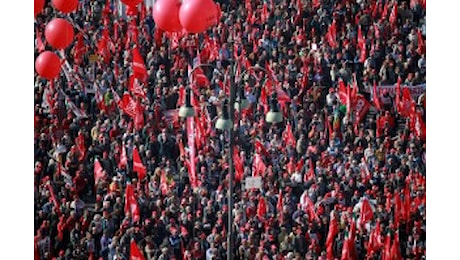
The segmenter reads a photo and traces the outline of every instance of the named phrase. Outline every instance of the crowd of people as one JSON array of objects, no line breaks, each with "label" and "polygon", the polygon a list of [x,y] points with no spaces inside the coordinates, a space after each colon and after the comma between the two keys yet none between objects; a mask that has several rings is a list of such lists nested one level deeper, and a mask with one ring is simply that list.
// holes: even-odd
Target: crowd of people
[{"label": "crowd of people", "polygon": [[[76,35],[74,44],[60,53],[64,61],[60,76],[51,82],[35,74],[34,246],[36,259],[127,259],[140,253],[144,259],[227,259],[228,212],[233,211],[234,259],[424,259],[426,243],[425,166],[425,93],[410,93],[411,88],[425,83],[426,72],[425,39],[425,1],[324,0],[308,1],[217,1],[222,11],[217,24],[203,34],[167,33],[156,27],[150,6],[140,4],[138,12],[120,13],[122,2],[80,0],[78,10],[66,16],[55,10],[49,0],[35,20],[35,45],[41,45],[46,24],[54,17],[65,17],[74,24]],[[229,133],[214,128],[232,84],[243,91],[251,106],[234,117],[235,153],[229,154]],[[282,123],[270,123],[265,120],[271,93],[277,93],[278,105],[284,117]],[[187,88],[191,89],[195,119],[184,119],[176,116]],[[133,68],[134,48],[140,54],[147,70],[144,78]],[[262,188],[245,189],[245,177],[261,176]],[[228,208],[229,177],[234,177],[234,208]],[[191,140],[186,121],[193,120],[195,139]],[[362,115],[357,113],[361,99],[370,106]],[[235,160],[235,174],[229,172],[229,156]],[[213,64],[188,74],[199,63]],[[391,86],[378,92],[382,86]]]}]

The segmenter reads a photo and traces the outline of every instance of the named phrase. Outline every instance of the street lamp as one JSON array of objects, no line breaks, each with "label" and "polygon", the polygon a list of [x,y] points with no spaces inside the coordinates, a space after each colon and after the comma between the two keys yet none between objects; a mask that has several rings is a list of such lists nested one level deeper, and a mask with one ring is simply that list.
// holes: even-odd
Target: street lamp
[{"label": "street lamp", "polygon": [[185,104],[180,107],[179,112],[179,116],[183,118],[187,118],[192,117],[195,115],[195,111],[192,105],[191,104],[191,90],[188,86],[186,90],[185,100]]},{"label": "street lamp", "polygon": [[273,91],[273,93],[270,102],[270,109],[268,113],[266,115],[266,121],[269,123],[279,123],[283,121],[283,116],[281,112],[279,110],[278,104],[276,91]]},{"label": "street lamp", "polygon": [[220,130],[229,130],[233,127],[233,123],[230,119],[229,117],[229,113],[228,108],[229,108],[227,99],[225,99],[222,106],[222,116],[217,120],[216,124],[216,128]]}]

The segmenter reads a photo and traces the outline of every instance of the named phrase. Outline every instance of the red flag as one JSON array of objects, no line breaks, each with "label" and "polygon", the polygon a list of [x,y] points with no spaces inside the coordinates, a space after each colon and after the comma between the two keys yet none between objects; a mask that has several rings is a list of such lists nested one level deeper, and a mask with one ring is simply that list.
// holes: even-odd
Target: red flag
[{"label": "red flag", "polygon": [[338,92],[339,99],[342,104],[346,104],[347,102],[347,95],[348,97],[347,90],[347,86],[346,88],[345,84],[341,78],[338,81],[339,85]]},{"label": "red flag", "polygon": [[142,180],[146,177],[146,168],[143,164],[140,157],[137,147],[134,147],[133,150],[133,171],[137,172],[137,174],[140,182]]},{"label": "red flag", "polygon": [[391,249],[391,238],[389,233],[387,233],[384,243],[384,249],[382,257],[382,260],[392,260]]},{"label": "red flag", "polygon": [[373,100],[375,107],[378,111],[382,110],[382,106],[380,102],[380,99],[378,94],[377,89],[376,81],[374,79],[373,92]]},{"label": "red flag", "polygon": [[317,8],[321,6],[320,5],[319,0],[313,0],[312,3],[313,8]]},{"label": "red flag", "polygon": [[382,247],[383,245],[381,237],[381,230],[380,223],[381,222],[377,221],[376,226],[371,231],[371,232],[369,236],[369,240],[367,248],[368,253],[369,252],[375,252],[379,251]]},{"label": "red flag", "polygon": [[416,104],[415,103],[410,92],[409,88],[405,87],[404,86],[402,93],[402,99],[399,104],[399,112],[401,116],[406,118],[411,116],[412,104]]},{"label": "red flag", "polygon": [[362,201],[360,215],[360,225],[364,226],[365,224],[373,219],[373,211],[369,201],[366,197]]},{"label": "red flag", "polygon": [[355,260],[358,258],[357,255],[357,251],[355,242],[356,234],[356,223],[353,218],[351,224],[349,236],[348,242],[349,242],[350,259],[354,259]]},{"label": "red flag", "polygon": [[265,147],[259,139],[255,139],[255,148],[256,152],[261,153],[266,156],[269,157],[269,154]]},{"label": "red flag", "polygon": [[257,216],[262,219],[264,219],[267,211],[267,207],[266,202],[264,198],[265,197],[260,197],[259,202],[258,200],[257,212]]},{"label": "red flag", "polygon": [[125,213],[130,213],[132,218],[133,222],[136,222],[140,220],[140,211],[138,205],[137,199],[135,198],[134,189],[133,185],[129,183],[126,185],[125,196]]},{"label": "red flag", "polygon": [[105,111],[106,109],[106,107],[104,97],[99,88],[96,88],[95,95],[96,100],[98,109],[101,111]]},{"label": "red flag", "polygon": [[134,122],[135,128],[137,131],[141,131],[143,129],[144,125],[144,107],[141,103],[139,99],[136,103],[136,114],[134,118]]},{"label": "red flag", "polygon": [[194,123],[194,119],[192,118],[187,118],[186,125],[188,143],[189,155],[189,177],[190,183],[192,186],[194,188],[198,186],[198,181],[197,177],[195,161],[196,151],[195,142]]},{"label": "red flag", "polygon": [[334,257],[333,250],[333,246],[335,237],[338,233],[338,223],[336,218],[334,214],[331,214],[331,217],[329,225],[329,229],[326,242],[327,252],[327,259],[333,259]]},{"label": "red flag", "polygon": [[276,89],[277,97],[279,102],[291,102],[291,98],[289,96],[282,88],[278,86]]},{"label": "red flag", "polygon": [[132,118],[135,118],[137,110],[136,111],[137,104],[135,100],[133,99],[129,93],[125,92],[122,98],[121,107],[123,111],[124,112]]},{"label": "red flag", "polygon": [[133,238],[133,240],[131,240],[130,249],[130,256],[129,260],[145,260],[144,256],[139,249],[136,243]]},{"label": "red flag", "polygon": [[283,204],[283,196],[281,188],[279,191],[278,199],[276,207],[278,213],[278,217],[279,223],[283,223],[284,221]]},{"label": "red flag", "polygon": [[390,15],[389,21],[393,29],[394,28],[395,28],[397,24],[396,25],[397,21],[398,9],[397,1],[393,6],[393,8]]},{"label": "red flag", "polygon": [[253,166],[253,175],[254,177],[259,176],[259,175],[263,177],[265,173],[266,169],[266,167],[260,155],[261,154],[256,153],[254,157]]},{"label": "red flag", "polygon": [[396,232],[394,234],[394,240],[391,248],[391,252],[392,260],[401,260],[403,259],[401,255],[399,239],[399,234],[400,233]]},{"label": "red flag", "polygon": [[129,79],[129,90],[133,95],[138,96],[144,99],[146,98],[146,94],[144,90],[140,84],[139,80],[133,75],[131,75]]},{"label": "red flag", "polygon": [[405,188],[404,191],[404,203],[403,208],[404,206],[405,217],[406,221],[410,220],[411,215],[411,211],[410,209],[411,205],[410,186],[410,182],[406,182]]},{"label": "red flag", "polygon": [[287,123],[286,128],[283,134],[283,139],[286,145],[289,146],[295,147],[296,145],[296,140],[292,131],[292,129],[290,123]]},{"label": "red flag", "polygon": [[96,158],[94,162],[94,170],[93,168],[94,175],[95,185],[97,185],[100,179],[104,177],[103,169],[98,159]]},{"label": "red flag", "polygon": [[415,121],[415,125],[414,130],[417,137],[422,139],[423,140],[427,139],[426,138],[426,125],[424,121],[423,120],[422,115],[418,112],[417,111]]},{"label": "red flag", "polygon": [[46,186],[50,193],[51,199],[56,209],[59,216],[61,215],[60,207],[59,202],[56,197],[54,190],[52,186],[48,181],[45,186]]},{"label": "red flag", "polygon": [[334,19],[331,25],[330,25],[326,34],[326,39],[331,48],[335,49],[336,48],[338,47],[337,40],[337,34],[336,23],[335,19]]},{"label": "red flag", "polygon": [[127,157],[126,148],[124,142],[122,144],[121,150],[120,161],[118,167],[121,168],[125,168],[127,165],[128,158]]},{"label": "red flag", "polygon": [[235,167],[235,181],[237,182],[241,182],[243,178],[244,172],[244,166],[239,154],[238,148],[235,145],[234,150],[233,158]]},{"label": "red flag", "polygon": [[395,192],[393,196],[394,196],[394,223],[396,228],[398,228],[400,223],[400,218],[402,209],[402,205],[400,197],[399,192]]},{"label": "red flag", "polygon": [[349,119],[350,121],[351,119],[352,105],[351,88],[349,84],[347,84],[347,90],[346,88],[347,93],[346,100],[346,108],[347,112],[346,112]]},{"label": "red flag", "polygon": [[264,0],[263,7],[263,8],[261,16],[261,21],[262,23],[266,23],[269,17],[268,6],[266,2]]},{"label": "red flag", "polygon": [[81,33],[80,32],[77,36],[77,40],[75,45],[73,48],[73,58],[75,63],[77,64],[81,64],[83,61],[83,56],[85,53],[87,48],[86,47],[83,40],[83,34]]},{"label": "red flag", "polygon": [[309,197],[307,191],[303,191],[305,192],[301,195],[300,200],[301,207],[304,212],[308,214],[309,218],[309,221],[313,221],[314,220],[319,223],[321,222],[319,217],[316,212],[315,207],[313,203]]},{"label": "red flag", "polygon": [[132,65],[132,69],[135,77],[144,82],[147,80],[147,70],[142,57],[137,47],[134,47],[132,50],[132,60],[133,58]]},{"label": "red flag", "polygon": [[310,180],[314,180],[315,181],[316,174],[315,173],[315,167],[312,159],[310,157],[309,160],[309,166],[308,171],[304,178],[306,182]]},{"label": "red flag", "polygon": [[79,132],[77,137],[75,139],[75,143],[77,147],[80,154],[79,159],[80,162],[83,161],[86,155],[87,151],[85,144],[85,138],[82,132]]},{"label": "red flag", "polygon": [[362,94],[357,94],[356,99],[356,101],[354,107],[355,119],[355,123],[358,124],[364,119],[371,106],[370,104]]},{"label": "red flag", "polygon": [[179,109],[170,109],[172,110],[167,110],[163,112],[164,119],[166,123],[174,126],[174,128],[178,128],[179,126],[179,114],[178,116]]},{"label": "red flag", "polygon": [[166,175],[166,173],[163,168],[161,171],[160,180],[160,187],[162,194],[163,195],[167,195],[169,193],[170,189],[170,184]]},{"label": "red flag", "polygon": [[418,39],[417,44],[418,42],[417,53],[418,51],[419,55],[422,55],[424,52],[425,54],[425,43],[423,39],[421,31],[417,29],[417,35]]},{"label": "red flag", "polygon": [[341,257],[341,260],[347,260],[352,259],[350,255],[350,242],[349,233],[343,242]]}]

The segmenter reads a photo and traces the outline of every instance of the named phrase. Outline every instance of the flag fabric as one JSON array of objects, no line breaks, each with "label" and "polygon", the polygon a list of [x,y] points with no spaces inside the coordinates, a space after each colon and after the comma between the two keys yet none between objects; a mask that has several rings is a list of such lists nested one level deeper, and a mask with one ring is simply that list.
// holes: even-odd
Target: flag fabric
[{"label": "flag fabric", "polygon": [[255,139],[254,143],[255,145],[255,149],[257,153],[260,153],[264,155],[265,156],[269,157],[269,154],[264,145],[259,139]]},{"label": "flag fabric", "polygon": [[143,129],[145,121],[144,120],[144,107],[141,103],[140,100],[137,100],[135,110],[136,108],[136,113],[134,119],[134,124],[135,128],[137,131],[141,131]]},{"label": "flag fabric", "polygon": [[286,145],[289,146],[295,147],[296,145],[296,140],[292,131],[292,129],[290,123],[288,122],[286,126],[286,128],[283,134],[283,139]]},{"label": "flag fabric", "polygon": [[123,96],[121,101],[121,105],[122,111],[128,115],[132,118],[135,118],[137,110],[136,109],[137,104],[136,102],[131,96],[128,92],[125,92]]},{"label": "flag fabric", "polygon": [[392,10],[390,14],[389,21],[391,25],[392,28],[395,28],[397,25],[398,8],[397,2],[395,2],[393,6]]},{"label": "flag fabric", "polygon": [[309,197],[307,191],[304,191],[300,198],[300,202],[302,210],[309,216],[309,221],[315,221],[319,223],[320,223],[320,219],[316,212],[314,204]]},{"label": "flag fabric", "polygon": [[373,219],[373,211],[369,201],[367,198],[363,198],[361,206],[360,217],[360,225],[364,226],[365,224]]},{"label": "flag fabric", "polygon": [[334,49],[338,47],[337,38],[337,34],[336,23],[335,18],[328,28],[326,35],[326,39],[331,48]]},{"label": "flag fabric", "polygon": [[237,146],[234,147],[233,157],[235,168],[235,181],[237,182],[241,182],[243,178],[244,172],[244,167],[241,157],[240,159],[239,151]]},{"label": "flag fabric", "polygon": [[[70,109],[74,115],[78,118],[86,118],[88,117],[85,112],[78,108],[74,103],[68,96],[64,94],[65,96],[65,103],[68,109]],[[63,94],[62,90],[61,91]]]},{"label": "flag fabric", "polygon": [[382,104],[381,106],[379,95],[378,95],[376,82],[374,79],[373,90],[373,101],[375,108],[379,111],[383,110],[382,109]]},{"label": "flag fabric", "polygon": [[367,251],[370,252],[375,252],[379,251],[382,247],[383,245],[381,237],[381,230],[380,223],[378,220],[375,226],[373,230],[372,228],[370,235],[369,236],[369,241],[367,247]]},{"label": "flag fabric", "polygon": [[83,61],[83,57],[87,49],[86,45],[84,44],[83,35],[82,33],[79,33],[76,38],[77,38],[75,46],[73,48],[73,57],[74,63],[78,65],[82,63]]},{"label": "flag fabric", "polygon": [[141,252],[136,243],[134,240],[135,239],[132,239],[130,245],[130,255],[129,260],[145,260],[144,256]]},{"label": "flag fabric", "polygon": [[370,104],[362,94],[357,94],[356,97],[356,101],[353,109],[355,117],[355,123],[358,124],[364,119],[368,112],[371,106]]},{"label": "flag fabric", "polygon": [[129,90],[133,95],[138,96],[144,99],[146,99],[146,94],[144,90],[140,84],[139,79],[137,78],[133,75],[131,75],[129,79]]},{"label": "flag fabric", "polygon": [[97,185],[100,179],[104,177],[103,169],[98,159],[96,158],[94,162],[94,167],[93,171],[94,175],[95,185]]},{"label": "flag fabric", "polygon": [[130,213],[132,218],[132,222],[136,222],[140,220],[140,212],[137,200],[134,193],[134,189],[133,184],[129,183],[126,185],[125,196],[125,208],[124,206],[125,213]]},{"label": "flag fabric", "polygon": [[267,207],[266,202],[264,198],[265,197],[260,197],[259,202],[258,200],[257,212],[257,216],[262,219],[265,219],[265,216],[267,212]]},{"label": "flag fabric", "polygon": [[329,224],[329,228],[326,241],[327,255],[327,259],[334,259],[334,255],[333,248],[335,237],[338,233],[338,222],[333,212],[331,212],[331,218]]},{"label": "flag fabric", "polygon": [[137,147],[134,147],[133,150],[133,171],[137,172],[137,174],[139,181],[143,180],[146,176],[146,168],[143,164],[138,151]]},{"label": "flag fabric", "polygon": [[397,230],[394,234],[394,239],[391,248],[391,254],[392,260],[401,260],[403,259],[401,255],[399,239],[399,233]]},{"label": "flag fabric", "polygon": [[119,168],[122,169],[120,168],[125,168],[127,165],[128,160],[127,156],[126,149],[124,142],[123,142],[121,146],[121,150],[120,161],[118,165]]},{"label": "flag fabric", "polygon": [[418,28],[417,31],[417,45],[418,43],[417,50],[418,54],[421,55],[425,53],[425,43],[423,39],[421,31]]},{"label": "flag fabric", "polygon": [[196,155],[195,138],[194,128],[195,129],[194,123],[194,119],[192,118],[187,118],[186,125],[188,143],[189,159],[189,177],[190,183],[192,186],[194,188],[198,186],[198,182],[196,170],[196,166],[195,159]]},{"label": "flag fabric", "polygon": [[147,70],[143,59],[137,47],[134,47],[132,50],[132,60],[133,58],[132,65],[132,69],[135,77],[144,82],[146,82],[147,78]]},{"label": "flag fabric", "polygon": [[48,181],[45,186],[46,186],[50,193],[51,199],[54,205],[59,216],[61,215],[59,200],[56,197],[53,187],[49,181]]},{"label": "flag fabric", "polygon": [[276,206],[276,208],[278,215],[279,219],[278,217],[280,223],[283,223],[284,218],[283,209],[283,196],[282,189],[279,190],[278,198]]},{"label": "flag fabric", "polygon": [[396,110],[399,114],[400,112],[401,95],[401,77],[398,77],[396,88],[395,100],[395,104]]},{"label": "flag fabric", "polygon": [[347,87],[345,85],[344,81],[340,78],[339,77],[338,84],[339,82],[338,92],[338,96],[341,103],[342,104],[346,104],[347,102],[347,95],[348,97],[347,91]]},{"label": "flag fabric", "polygon": [[389,233],[387,233],[384,243],[383,249],[382,260],[392,260],[391,249],[391,237]]},{"label": "flag fabric", "polygon": [[266,166],[263,161],[260,155],[261,154],[256,153],[254,157],[253,164],[253,177],[260,176],[264,176],[266,170]]},{"label": "flag fabric", "polygon": [[171,109],[163,112],[164,119],[167,124],[172,125],[175,127],[173,128],[178,128],[179,126],[179,109]]},{"label": "flag fabric", "polygon": [[411,191],[410,186],[410,182],[406,182],[405,188],[404,191],[404,201],[403,208],[404,206],[405,217],[406,221],[410,220],[411,214],[411,198],[410,193]]},{"label": "flag fabric", "polygon": [[405,87],[402,90],[402,97],[399,104],[398,105],[398,111],[399,113],[402,117],[406,118],[410,117],[413,104],[415,105],[415,103],[410,92],[409,88]]},{"label": "flag fabric", "polygon": [[400,197],[399,192],[395,192],[393,195],[394,199],[393,198],[394,204],[394,224],[396,228],[398,228],[400,223],[401,215],[403,209],[402,208],[401,198]]},{"label": "flag fabric", "polygon": [[106,106],[104,98],[104,96],[101,91],[100,88],[96,87],[95,94],[96,104],[99,110],[102,111],[106,111]]}]

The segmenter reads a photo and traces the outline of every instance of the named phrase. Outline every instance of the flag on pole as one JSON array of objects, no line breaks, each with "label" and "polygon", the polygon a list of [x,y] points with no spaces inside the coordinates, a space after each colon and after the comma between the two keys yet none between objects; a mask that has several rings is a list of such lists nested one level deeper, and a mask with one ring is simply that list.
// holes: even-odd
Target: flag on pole
[{"label": "flag on pole", "polygon": [[132,65],[132,69],[135,77],[144,82],[146,82],[147,78],[147,70],[143,59],[137,47],[134,47],[132,50],[132,60],[133,58]]},{"label": "flag on pole", "polygon": [[146,176],[146,168],[143,164],[140,157],[137,147],[134,147],[133,150],[133,171],[137,172],[137,174],[139,181],[143,180]]},{"label": "flag on pole", "polygon": [[196,170],[196,165],[195,161],[196,153],[195,141],[194,124],[194,119],[189,117],[186,122],[187,137],[188,141],[189,161],[189,177],[190,183],[192,186],[194,188],[198,186],[198,182]]},{"label": "flag on pole", "polygon": [[141,252],[136,243],[134,240],[135,239],[132,239],[130,245],[130,255],[129,260],[145,260],[144,256]]}]

